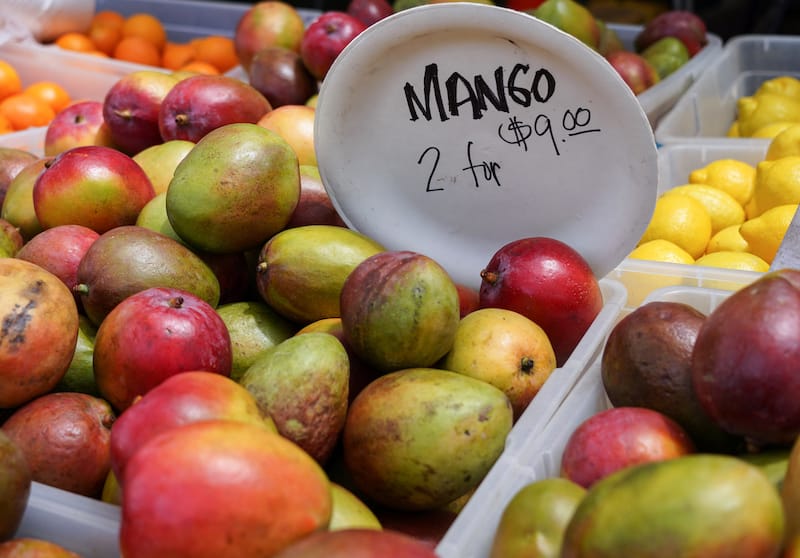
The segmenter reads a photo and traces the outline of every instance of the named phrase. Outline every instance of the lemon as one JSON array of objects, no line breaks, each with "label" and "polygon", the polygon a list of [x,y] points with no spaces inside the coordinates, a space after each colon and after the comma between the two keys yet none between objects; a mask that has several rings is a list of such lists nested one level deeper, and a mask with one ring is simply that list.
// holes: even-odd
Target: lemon
[{"label": "lemon", "polygon": [[723,268],[750,271],[764,272],[769,270],[769,264],[757,255],[748,252],[728,251],[719,251],[707,254],[697,259],[695,265]]},{"label": "lemon", "polygon": [[738,122],[738,121],[735,120],[730,126],[726,132],[726,136],[729,137],[733,138],[740,137]]},{"label": "lemon", "polygon": [[746,218],[744,209],[733,196],[722,190],[705,184],[686,184],[677,186],[666,192],[666,195],[683,194],[690,196],[703,204],[711,219],[712,235],[729,226],[742,224]]},{"label": "lemon", "polygon": [[748,242],[748,251],[758,256],[767,262],[771,263],[796,212],[798,204],[787,204],[777,206],[767,210],[757,217],[745,221],[740,227],[741,236]]},{"label": "lemon", "polygon": [[800,156],[789,156],[774,160],[758,162],[753,198],[757,215],[771,208],[779,205],[800,203]]},{"label": "lemon", "polygon": [[695,260],[691,255],[682,248],[672,242],[662,239],[656,239],[640,244],[630,253],[628,257],[634,259],[657,261],[662,262],[686,264],[693,264]]},{"label": "lemon", "polygon": [[765,80],[756,90],[755,95],[760,95],[764,93],[772,93],[790,96],[800,98],[800,80],[792,76],[784,75]]},{"label": "lemon", "polygon": [[740,230],[740,225],[732,225],[722,229],[712,236],[707,246],[706,251],[707,254],[720,251],[733,252],[742,252],[747,251],[748,245],[746,240],[741,236]]},{"label": "lemon", "polygon": [[662,195],[657,199],[652,217],[639,243],[640,244],[657,239],[669,240],[683,249],[695,259],[703,254],[711,235],[711,218],[705,208],[700,202],[689,196],[675,193],[668,195]]},{"label": "lemon", "polygon": [[775,160],[787,156],[796,156],[800,155],[800,123],[795,123],[782,131],[771,140],[764,158],[766,160]]},{"label": "lemon", "polygon": [[800,100],[786,95],[768,92],[764,92],[758,95],[740,97],[737,101],[738,128],[741,137],[751,137],[754,132],[765,125],[777,122],[800,122]]},{"label": "lemon", "polygon": [[712,161],[702,167],[692,170],[687,178],[689,183],[705,184],[723,190],[732,196],[740,205],[745,206],[752,197],[756,178],[756,167],[746,162],[729,158]]},{"label": "lemon", "polygon": [[787,122],[781,121],[768,124],[757,129],[751,136],[752,138],[771,139],[788,128],[798,124],[795,122]]}]

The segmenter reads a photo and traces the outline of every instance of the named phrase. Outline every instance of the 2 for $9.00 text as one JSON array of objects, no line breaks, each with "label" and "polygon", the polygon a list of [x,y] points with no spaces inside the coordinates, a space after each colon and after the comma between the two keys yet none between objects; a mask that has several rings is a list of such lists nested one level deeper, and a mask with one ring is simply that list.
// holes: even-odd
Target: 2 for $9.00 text
[{"label": "2 for $9.00 text", "polygon": [[[442,121],[461,116],[460,109],[465,104],[473,110],[463,115],[479,121],[489,108],[509,114],[509,101],[526,109],[534,103],[544,104],[551,100],[556,90],[556,79],[548,69],[540,68],[533,73],[530,82],[521,87],[517,82],[524,82],[531,68],[526,64],[515,64],[507,74],[503,65],[493,71],[494,88],[482,74],[476,74],[471,80],[456,72],[440,83],[438,64],[429,64],[424,69],[422,87],[424,103],[413,84],[406,83],[403,89],[412,122],[421,118],[430,121],[437,116]],[[556,128],[551,117],[543,112],[522,120],[514,114],[497,126],[497,137],[511,148],[517,148],[527,152],[530,145],[542,138],[557,156],[561,155],[557,144],[566,142],[569,137],[602,131],[591,124],[591,109],[578,106],[562,111]],[[471,175],[476,188],[483,182],[492,182],[502,187],[501,166],[497,161],[477,160],[473,157],[474,141],[468,140],[465,145],[464,160],[459,169]],[[442,179],[437,178],[441,163],[441,150],[436,146],[428,146],[420,154],[416,164],[429,167],[426,185],[426,192],[443,191],[444,187],[433,187],[433,183],[441,183]]]}]

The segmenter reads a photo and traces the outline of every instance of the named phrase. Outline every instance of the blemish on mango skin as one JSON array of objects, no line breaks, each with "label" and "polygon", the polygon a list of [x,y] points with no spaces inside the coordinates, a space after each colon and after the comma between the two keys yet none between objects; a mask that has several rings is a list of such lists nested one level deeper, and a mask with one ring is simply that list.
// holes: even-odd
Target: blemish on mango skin
[{"label": "blemish on mango skin", "polygon": [[26,339],[25,334],[28,327],[32,319],[32,313],[38,304],[33,300],[29,300],[25,306],[15,304],[9,313],[3,316],[0,326],[0,346],[7,345],[9,351],[18,351],[21,346],[24,345]]}]

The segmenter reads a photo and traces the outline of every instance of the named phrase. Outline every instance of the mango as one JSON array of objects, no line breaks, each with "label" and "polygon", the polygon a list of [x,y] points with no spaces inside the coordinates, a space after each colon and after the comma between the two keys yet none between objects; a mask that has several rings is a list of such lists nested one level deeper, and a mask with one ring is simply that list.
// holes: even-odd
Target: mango
[{"label": "mango", "polygon": [[784,529],[784,518],[779,493],[770,480],[755,466],[735,457],[719,454],[694,454],[687,456],[625,468],[603,479],[591,487],[576,509],[565,531],[561,558],[594,557],[676,558],[681,557],[728,558],[779,557]]},{"label": "mango", "polygon": [[333,451],[344,425],[348,404],[349,366],[346,350],[338,339],[331,334],[314,332],[291,337],[266,350],[244,373],[239,382],[256,398],[261,409],[272,418],[280,434],[294,442],[320,463],[325,463]]},{"label": "mango", "polygon": [[489,558],[556,558],[560,556],[561,543],[564,532],[576,508],[587,492],[583,487],[567,479],[559,477],[550,477],[531,482],[521,487],[506,505],[494,535]]},{"label": "mango", "polygon": [[499,389],[486,382],[457,373],[433,368],[409,368],[385,374],[368,384],[351,403],[342,437],[343,456],[346,469],[356,488],[368,498],[390,509],[422,511],[444,506],[470,491],[478,485],[502,453],[512,425],[513,415],[511,405],[506,395]]},{"label": "mango", "polygon": [[277,312],[292,321],[305,324],[329,317],[338,317],[340,313],[340,293],[345,280],[358,264],[385,249],[379,243],[362,234],[347,228],[330,225],[307,225],[283,230],[271,238],[263,247],[259,254],[256,272],[256,283],[259,294]]}]

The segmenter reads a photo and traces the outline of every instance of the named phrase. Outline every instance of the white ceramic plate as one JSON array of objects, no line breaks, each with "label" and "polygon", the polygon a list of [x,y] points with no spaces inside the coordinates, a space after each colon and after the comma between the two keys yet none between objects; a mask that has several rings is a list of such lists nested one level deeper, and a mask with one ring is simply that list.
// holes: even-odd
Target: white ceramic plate
[{"label": "white ceramic plate", "polygon": [[652,215],[657,189],[657,153],[651,127],[638,101],[616,71],[599,55],[563,31],[521,12],[482,4],[458,2],[428,5],[399,12],[369,27],[341,52],[322,84],[316,111],[315,143],[321,176],[332,201],[348,225],[394,250],[413,250],[438,260],[458,282],[478,287],[481,270],[503,244],[529,236],[551,236],[572,245],[585,257],[599,278],[609,273],[635,246]]}]

